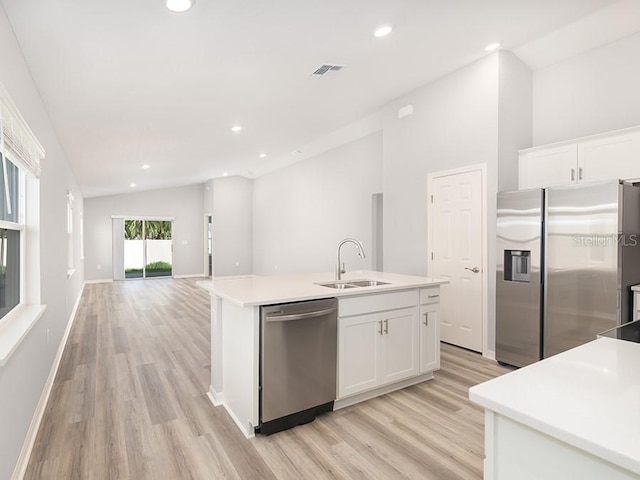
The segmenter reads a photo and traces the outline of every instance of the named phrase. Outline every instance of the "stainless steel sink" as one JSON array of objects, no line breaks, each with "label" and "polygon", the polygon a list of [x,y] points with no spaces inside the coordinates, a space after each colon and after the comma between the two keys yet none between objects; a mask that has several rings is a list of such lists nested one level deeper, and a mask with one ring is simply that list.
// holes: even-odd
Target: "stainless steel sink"
[{"label": "stainless steel sink", "polygon": [[358,287],[364,287],[375,286],[386,285],[390,283],[388,282],[384,282],[376,280],[358,280],[356,281],[350,281],[349,283],[350,285],[354,285]]},{"label": "stainless steel sink", "polygon": [[339,290],[346,289],[364,287],[378,286],[385,285],[389,284],[389,282],[384,282],[376,280],[363,279],[363,280],[342,281],[334,282],[328,282],[316,283],[318,285]]}]

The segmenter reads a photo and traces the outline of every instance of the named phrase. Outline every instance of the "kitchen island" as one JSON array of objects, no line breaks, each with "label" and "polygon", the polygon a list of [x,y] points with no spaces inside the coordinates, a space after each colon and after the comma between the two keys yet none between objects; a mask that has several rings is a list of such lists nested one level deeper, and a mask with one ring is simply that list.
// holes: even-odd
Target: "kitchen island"
[{"label": "kitchen island", "polygon": [[[344,288],[332,288],[323,284],[334,282],[334,273],[304,274],[267,277],[248,276],[234,277],[219,277],[197,283],[212,295],[211,309],[211,384],[209,396],[214,405],[223,405],[246,437],[252,437],[259,424],[260,340],[260,310],[262,306],[329,298],[338,298],[338,360],[336,409],[432,378],[433,372],[439,368],[439,324],[438,317],[439,287],[445,280],[370,271],[354,271],[342,276],[342,284],[365,279],[376,285]],[[377,328],[383,321],[385,325],[384,333]]]},{"label": "kitchen island", "polygon": [[600,338],[596,340],[471,388],[468,394],[471,400],[485,408],[485,457],[484,476],[485,480],[516,479],[608,480],[640,478],[640,376],[638,368],[640,364],[640,344],[611,338]]}]

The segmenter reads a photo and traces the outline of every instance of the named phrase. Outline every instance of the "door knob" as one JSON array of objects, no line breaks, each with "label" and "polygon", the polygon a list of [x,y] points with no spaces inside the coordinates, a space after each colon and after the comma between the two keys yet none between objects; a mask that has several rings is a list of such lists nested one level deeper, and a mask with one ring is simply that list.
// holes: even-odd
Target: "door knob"
[{"label": "door knob", "polygon": [[463,269],[468,270],[474,273],[479,273],[480,271],[481,270],[477,267],[470,268],[466,267]]}]

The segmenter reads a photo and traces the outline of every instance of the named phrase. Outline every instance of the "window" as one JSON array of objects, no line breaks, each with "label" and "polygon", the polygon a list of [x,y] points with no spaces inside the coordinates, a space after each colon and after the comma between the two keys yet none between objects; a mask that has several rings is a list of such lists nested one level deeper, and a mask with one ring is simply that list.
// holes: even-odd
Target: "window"
[{"label": "window", "polygon": [[9,160],[7,154],[0,153],[0,284],[0,319],[21,303],[23,289],[21,272],[22,268],[22,234],[24,230],[24,217],[20,203],[21,195],[21,178],[22,174],[14,163]]},{"label": "window", "polygon": [[40,302],[40,236],[39,213],[40,198],[39,193],[40,162],[44,156],[44,151],[4,89],[0,84],[0,366],[2,366],[32,326],[40,317],[45,308]]}]

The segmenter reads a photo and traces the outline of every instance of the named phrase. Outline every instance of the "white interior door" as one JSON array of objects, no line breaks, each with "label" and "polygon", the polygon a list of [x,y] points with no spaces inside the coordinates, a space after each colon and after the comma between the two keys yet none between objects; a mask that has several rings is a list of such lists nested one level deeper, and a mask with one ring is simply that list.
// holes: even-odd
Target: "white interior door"
[{"label": "white interior door", "polygon": [[453,344],[482,353],[483,339],[483,309],[482,252],[483,246],[482,213],[482,170],[474,170],[461,173],[433,177],[431,184],[431,252],[431,267],[430,276],[447,279],[450,283],[441,287],[441,341]]}]

